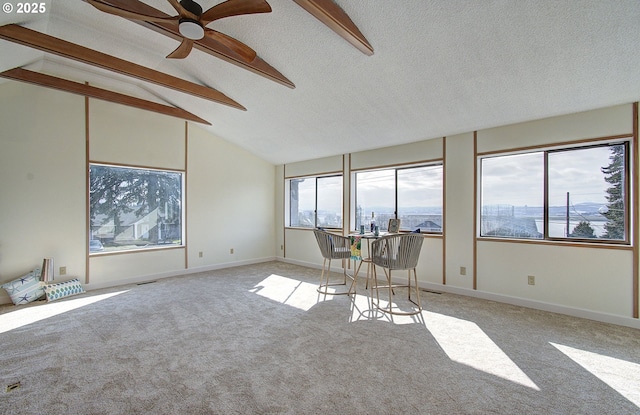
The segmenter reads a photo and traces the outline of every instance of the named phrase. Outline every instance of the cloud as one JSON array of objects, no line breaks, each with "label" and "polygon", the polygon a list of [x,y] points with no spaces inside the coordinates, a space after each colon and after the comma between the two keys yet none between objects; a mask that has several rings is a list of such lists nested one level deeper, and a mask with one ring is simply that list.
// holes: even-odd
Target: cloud
[{"label": "cloud", "polygon": [[[483,158],[482,163],[482,185],[481,192],[483,205],[505,204],[519,206],[542,206],[544,195],[544,152],[531,153]],[[605,194],[610,185],[605,180],[601,168],[609,164],[610,148],[606,146],[599,146],[575,150],[550,152],[548,157],[549,167],[549,202],[551,206],[561,206],[566,204],[566,193],[570,193],[570,203],[575,204],[585,202],[606,203]]]}]

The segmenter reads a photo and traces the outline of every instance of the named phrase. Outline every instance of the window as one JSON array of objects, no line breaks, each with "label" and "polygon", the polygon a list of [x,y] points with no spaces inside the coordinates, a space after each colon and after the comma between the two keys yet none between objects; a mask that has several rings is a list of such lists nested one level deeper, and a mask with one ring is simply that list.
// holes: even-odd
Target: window
[{"label": "window", "polygon": [[481,218],[481,236],[499,236],[521,238],[543,239],[543,234],[540,226],[543,217],[544,195],[544,177],[543,173],[544,159],[542,152],[530,153],[483,158],[481,164]]},{"label": "window", "polygon": [[442,164],[396,168],[355,172],[355,229],[359,229],[361,224],[368,230],[372,213],[380,231],[386,231],[388,226],[388,219],[397,218],[401,220],[400,230],[414,230],[418,228],[422,231],[442,233],[443,173],[443,168]]},{"label": "window", "polygon": [[90,252],[109,252],[158,247],[182,245],[183,174],[179,172],[126,167],[97,164],[90,164]]},{"label": "window", "polygon": [[343,182],[341,175],[295,178],[287,180],[289,213],[288,226],[295,227],[312,228],[316,227],[335,228],[342,228]]},{"label": "window", "polygon": [[483,157],[481,161],[481,236],[489,236],[534,239],[553,239],[622,242],[628,241],[628,141],[569,148],[552,149],[528,153]]}]

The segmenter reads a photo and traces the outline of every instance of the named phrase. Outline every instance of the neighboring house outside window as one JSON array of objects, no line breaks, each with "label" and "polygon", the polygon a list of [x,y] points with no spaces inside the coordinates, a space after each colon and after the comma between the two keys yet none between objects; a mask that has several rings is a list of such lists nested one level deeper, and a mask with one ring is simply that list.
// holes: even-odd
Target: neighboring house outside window
[{"label": "neighboring house outside window", "polygon": [[182,213],[183,205],[183,172],[138,168],[101,164],[90,164],[90,252],[109,252],[183,245]]}]

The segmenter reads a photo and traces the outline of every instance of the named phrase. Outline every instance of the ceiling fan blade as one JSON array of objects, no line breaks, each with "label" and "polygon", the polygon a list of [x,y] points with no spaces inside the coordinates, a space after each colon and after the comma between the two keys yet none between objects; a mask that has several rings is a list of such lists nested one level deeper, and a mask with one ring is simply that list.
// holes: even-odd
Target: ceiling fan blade
[{"label": "ceiling fan blade", "polygon": [[85,0],[90,4],[97,9],[106,13],[119,16],[125,18],[129,19],[140,20],[150,22],[166,22],[175,21],[179,16],[171,17],[157,17],[145,15],[134,12],[118,7],[107,4],[97,0]]},{"label": "ceiling fan blade", "polygon": [[185,18],[189,18],[195,20],[199,20],[199,17],[183,7],[178,0],[168,0],[169,2],[175,10],[179,13],[180,17]]},{"label": "ceiling fan blade", "polygon": [[270,5],[264,0],[228,0],[224,2],[212,7],[203,13],[200,20],[202,24],[206,26],[209,23],[215,20],[227,17],[239,15],[261,13],[267,13],[272,11]]},{"label": "ceiling fan blade", "polygon": [[182,59],[187,57],[191,51],[193,46],[193,40],[188,39],[184,38],[178,48],[171,53],[165,58],[178,59]]},{"label": "ceiling fan blade", "polygon": [[252,62],[255,58],[257,54],[253,49],[238,40],[224,34],[208,28],[205,31],[205,36],[217,41],[237,54],[244,60],[247,62]]}]

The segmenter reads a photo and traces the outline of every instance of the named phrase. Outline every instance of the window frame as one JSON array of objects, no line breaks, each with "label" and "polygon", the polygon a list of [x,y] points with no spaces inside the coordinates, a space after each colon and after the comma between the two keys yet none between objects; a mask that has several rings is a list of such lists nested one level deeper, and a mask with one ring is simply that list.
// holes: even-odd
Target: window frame
[{"label": "window frame", "polygon": [[[478,188],[476,204],[477,208],[477,217],[476,238],[483,240],[492,240],[531,243],[586,244],[596,246],[610,245],[628,247],[632,246],[632,211],[633,197],[632,190],[635,185],[632,160],[634,148],[632,135],[620,136],[579,141],[554,145],[548,145],[501,151],[478,153],[476,157],[478,174],[477,183]],[[624,239],[588,238],[549,236],[549,211],[550,207],[549,196],[549,154],[583,150],[593,148],[610,147],[617,145],[624,145],[624,180],[623,184],[624,198]],[[542,153],[543,161],[543,207],[543,238],[532,238],[509,236],[482,235],[482,199],[483,188],[482,163],[483,159],[522,154],[532,154],[535,153]]]},{"label": "window frame", "polygon": [[[398,219],[398,171],[428,167],[438,167],[442,168],[441,202],[442,201],[441,207],[442,225],[440,231],[425,230],[421,229],[420,233],[426,235],[440,236],[444,235],[444,217],[445,213],[444,204],[445,193],[444,172],[444,161],[440,159],[436,160],[428,161],[418,163],[402,164],[384,166],[373,168],[362,168],[351,171],[351,180],[353,184],[352,198],[351,221],[350,226],[353,230],[358,231],[357,210],[358,203],[357,198],[358,191],[357,186],[357,174],[361,173],[390,170],[393,170],[394,182],[394,207],[393,218]],[[402,233],[412,232],[412,230],[399,230]]]},{"label": "window frame", "polygon": [[[318,181],[322,179],[331,178],[341,178],[341,216],[341,224],[339,227],[329,226],[323,226],[323,228],[333,230],[342,230],[344,226],[344,174],[341,172],[333,172],[329,173],[287,177],[285,179],[285,228],[292,229],[314,229],[318,227]],[[291,181],[298,179],[314,179],[314,205],[313,212],[314,222],[313,227],[303,226],[297,226],[291,225],[291,219],[292,215],[291,208]]]},{"label": "window frame", "polygon": [[[186,171],[179,169],[164,168],[104,162],[90,161],[88,164],[87,181],[87,214],[88,232],[87,249],[89,256],[98,256],[124,254],[157,250],[178,249],[186,248]],[[162,172],[179,174],[180,178],[180,211],[179,215],[180,221],[180,244],[158,244],[147,247],[140,247],[118,250],[90,251],[89,246],[90,242],[93,238],[91,219],[91,187],[90,172],[92,166],[98,166],[123,169]]]}]

